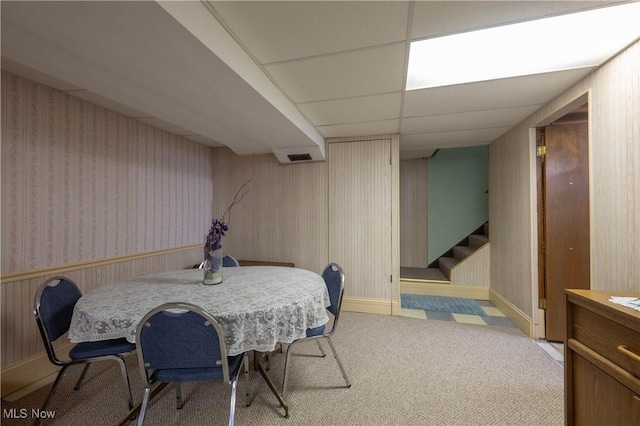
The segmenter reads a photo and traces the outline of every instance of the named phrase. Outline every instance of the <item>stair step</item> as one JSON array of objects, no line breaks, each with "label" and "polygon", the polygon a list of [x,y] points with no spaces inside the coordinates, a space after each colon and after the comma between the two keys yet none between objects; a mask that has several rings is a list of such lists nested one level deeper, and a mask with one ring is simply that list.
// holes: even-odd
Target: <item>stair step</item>
[{"label": "stair step", "polygon": [[469,246],[471,247],[478,248],[488,242],[488,237],[484,235],[469,235],[468,239],[469,241]]},{"label": "stair step", "polygon": [[450,277],[450,272],[452,267],[458,263],[459,263],[459,259],[458,259],[451,257],[441,257],[439,258],[438,259],[438,264],[439,268],[442,272],[447,278],[449,281]]},{"label": "stair step", "polygon": [[410,267],[401,267],[400,270],[401,278],[422,280],[429,281],[449,281],[439,268],[432,268]]},{"label": "stair step", "polygon": [[475,251],[475,247],[465,246],[455,246],[453,249],[453,254],[456,259],[462,260],[471,254]]}]

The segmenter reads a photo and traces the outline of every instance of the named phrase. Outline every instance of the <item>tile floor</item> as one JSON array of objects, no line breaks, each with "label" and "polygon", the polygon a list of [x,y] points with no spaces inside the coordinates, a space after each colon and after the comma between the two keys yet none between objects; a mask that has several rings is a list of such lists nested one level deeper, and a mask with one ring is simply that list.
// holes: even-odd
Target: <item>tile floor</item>
[{"label": "tile floor", "polygon": [[486,315],[475,315],[452,313],[433,312],[417,309],[410,309],[402,308],[402,316],[424,319],[448,321],[453,321],[461,323],[508,327],[516,327],[516,325],[512,322],[497,308],[490,301],[476,300]]},{"label": "tile floor", "polygon": [[[453,313],[432,312],[418,309],[413,309],[401,308],[403,316],[430,320],[453,321],[460,323],[495,326],[516,328],[517,326],[504,314],[489,301],[477,300],[476,301],[484,311],[486,315],[473,315]],[[564,365],[564,349],[562,343],[550,342],[543,340],[535,340],[534,342],[558,363],[562,366]]]}]

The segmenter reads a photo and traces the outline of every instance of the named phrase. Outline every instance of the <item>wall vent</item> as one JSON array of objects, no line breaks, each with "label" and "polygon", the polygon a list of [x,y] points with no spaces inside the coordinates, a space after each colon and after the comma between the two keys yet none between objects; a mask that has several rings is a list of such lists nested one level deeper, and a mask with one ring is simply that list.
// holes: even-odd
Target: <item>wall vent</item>
[{"label": "wall vent", "polygon": [[307,153],[303,154],[288,154],[287,156],[291,162],[304,161],[311,161],[312,159],[311,155]]}]

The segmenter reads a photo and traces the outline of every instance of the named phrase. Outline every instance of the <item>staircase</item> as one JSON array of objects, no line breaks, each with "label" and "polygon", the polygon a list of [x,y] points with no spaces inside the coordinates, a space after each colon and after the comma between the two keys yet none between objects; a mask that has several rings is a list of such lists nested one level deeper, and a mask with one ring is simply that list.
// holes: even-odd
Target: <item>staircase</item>
[{"label": "staircase", "polygon": [[476,250],[488,242],[488,222],[477,229],[471,234],[453,247],[436,260],[429,265],[428,270],[428,275],[435,277],[440,277],[444,281],[450,281],[450,274],[453,267]]},{"label": "staircase", "polygon": [[400,279],[424,281],[433,281],[450,282],[450,272],[453,267],[476,250],[488,242],[488,222],[481,226],[433,262],[427,268],[421,267],[408,267],[402,266],[400,269]]},{"label": "staircase", "polygon": [[487,222],[472,233],[430,264],[428,268],[420,268],[400,267],[400,278],[413,279],[431,281],[451,281],[451,269],[461,261],[489,241],[489,223]]}]

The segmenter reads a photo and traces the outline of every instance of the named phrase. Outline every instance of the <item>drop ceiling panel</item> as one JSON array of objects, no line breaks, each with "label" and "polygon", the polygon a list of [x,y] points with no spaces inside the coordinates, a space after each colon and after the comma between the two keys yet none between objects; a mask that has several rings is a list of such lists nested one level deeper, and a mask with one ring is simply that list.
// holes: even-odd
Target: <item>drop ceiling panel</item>
[{"label": "drop ceiling panel", "polygon": [[304,115],[316,125],[326,125],[341,124],[353,122],[373,121],[399,118],[401,96],[400,92],[386,94],[367,96],[301,104],[298,105]]},{"label": "drop ceiling panel", "polygon": [[552,98],[570,87],[581,79],[592,69],[582,69],[573,70],[473,83],[418,90],[407,91],[405,95],[403,117],[464,112],[482,110],[508,108],[529,105],[544,104]]},{"label": "drop ceiling panel", "polygon": [[418,117],[404,118],[401,125],[401,133],[406,134],[412,134],[430,132],[443,132],[455,130],[462,130],[485,129],[489,128],[513,126],[519,123],[525,118],[540,108],[540,105],[527,106],[460,113],[435,115]]},{"label": "drop ceiling panel", "polygon": [[457,131],[433,133],[426,133],[402,136],[400,142],[401,149],[428,148],[428,147],[437,148],[484,145],[488,144],[504,134],[511,128],[505,127],[503,128],[485,129],[462,131]]},{"label": "drop ceiling panel", "polygon": [[326,126],[318,126],[318,130],[325,138],[336,137],[346,137],[361,136],[383,134],[393,134],[399,132],[399,120],[385,120],[381,121],[345,124]]},{"label": "drop ceiling panel", "polygon": [[372,1],[154,2],[2,2],[2,65],[4,69],[69,92],[77,96],[134,117],[146,117],[147,122],[212,146],[226,145],[239,155],[276,152],[308,147],[322,151],[322,137],[348,137],[401,132],[401,155],[425,156],[435,148],[481,145],[490,143],[535,110],[581,80],[592,68],[404,92],[403,82],[408,40],[431,37],[554,15],[619,2],[551,1]]},{"label": "drop ceiling panel", "polygon": [[277,85],[281,87],[295,103],[318,101],[367,95],[402,91],[405,47],[404,43],[392,45],[324,56],[290,62],[267,65],[266,70],[273,78]]},{"label": "drop ceiling panel", "polygon": [[262,64],[289,60],[392,43],[405,40],[408,11],[408,2],[390,1],[363,2],[353,1],[304,1],[292,2],[232,1],[219,2],[210,2],[227,25],[255,57]]},{"label": "drop ceiling panel", "polygon": [[425,38],[469,31],[544,17],[557,15],[589,8],[600,7],[609,3],[619,3],[619,1],[416,1],[415,5],[411,35],[412,39]]},{"label": "drop ceiling panel", "polygon": [[420,148],[416,149],[400,149],[400,160],[406,160],[420,158],[426,158],[430,157],[434,154],[437,149],[433,148]]}]

